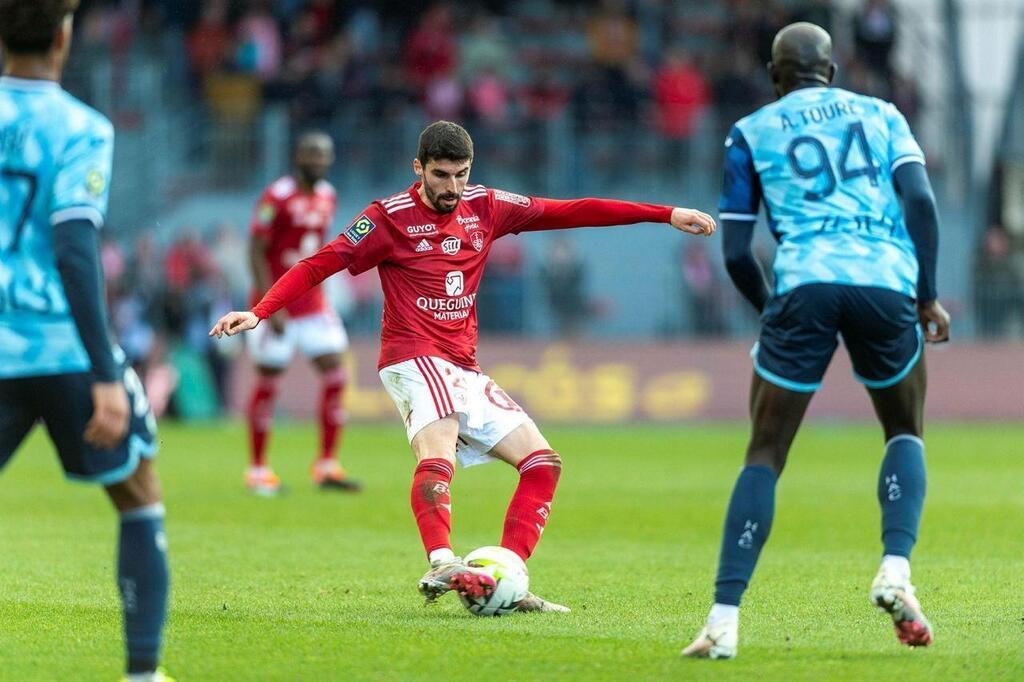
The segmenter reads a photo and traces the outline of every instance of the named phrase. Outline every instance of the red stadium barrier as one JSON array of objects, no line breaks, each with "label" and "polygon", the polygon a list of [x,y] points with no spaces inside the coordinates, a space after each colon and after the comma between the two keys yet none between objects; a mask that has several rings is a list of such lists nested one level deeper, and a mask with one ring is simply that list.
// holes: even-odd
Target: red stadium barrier
[{"label": "red stadium barrier", "polygon": [[[556,343],[483,339],[479,358],[484,369],[540,423],[582,423],[665,422],[746,419],[751,368],[748,343],[681,343],[633,344],[584,342]],[[930,419],[969,420],[1024,420],[1024,344],[955,344],[928,349],[929,391],[926,413]],[[397,412],[381,386],[376,371],[377,343],[356,342],[350,355],[346,410],[353,421],[397,420]],[[874,416],[866,392],[853,378],[846,354],[841,347],[810,410],[811,418],[870,420]],[[316,376],[306,361],[297,357],[282,383],[278,410],[295,418],[314,417],[319,392]],[[240,358],[233,379],[232,404],[234,411],[243,411],[253,377],[251,362]]]}]

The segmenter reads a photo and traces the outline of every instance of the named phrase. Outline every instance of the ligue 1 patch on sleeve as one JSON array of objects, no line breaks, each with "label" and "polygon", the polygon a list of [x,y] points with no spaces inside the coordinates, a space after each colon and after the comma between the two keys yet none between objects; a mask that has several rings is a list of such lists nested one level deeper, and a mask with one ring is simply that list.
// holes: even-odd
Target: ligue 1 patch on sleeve
[{"label": "ligue 1 patch on sleeve", "polygon": [[525,207],[529,207],[531,204],[531,198],[518,194],[501,190],[494,190],[494,196],[495,200],[513,204]]},{"label": "ligue 1 patch on sleeve", "polygon": [[260,224],[269,225],[274,220],[276,212],[275,207],[272,203],[267,202],[260,205],[257,211],[257,219]]},{"label": "ligue 1 patch on sleeve", "polygon": [[344,234],[353,245],[356,245],[370,233],[376,226],[366,215],[362,215],[351,224]]},{"label": "ligue 1 patch on sleeve", "polygon": [[106,188],[106,179],[104,173],[98,169],[93,168],[87,172],[85,184],[87,190],[90,195],[94,197],[100,197]]}]

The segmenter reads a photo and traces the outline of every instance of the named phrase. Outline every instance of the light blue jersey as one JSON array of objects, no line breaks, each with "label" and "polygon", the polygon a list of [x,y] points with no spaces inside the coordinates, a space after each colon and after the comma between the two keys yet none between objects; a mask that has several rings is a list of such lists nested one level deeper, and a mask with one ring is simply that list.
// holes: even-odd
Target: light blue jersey
[{"label": "light blue jersey", "polygon": [[776,296],[807,283],[832,283],[887,288],[915,298],[919,264],[892,180],[893,170],[906,163],[924,163],[923,153],[904,118],[891,103],[836,88],[815,87],[796,90],[737,122],[726,141],[725,179],[719,208],[721,220],[755,220],[762,198],[771,231],[779,242],[773,266]]},{"label": "light blue jersey", "polygon": [[88,371],[91,366],[70,312],[55,260],[52,226],[70,220],[86,220],[98,228],[104,223],[112,164],[114,131],[110,121],[71,96],[53,82],[0,77],[0,379]]}]

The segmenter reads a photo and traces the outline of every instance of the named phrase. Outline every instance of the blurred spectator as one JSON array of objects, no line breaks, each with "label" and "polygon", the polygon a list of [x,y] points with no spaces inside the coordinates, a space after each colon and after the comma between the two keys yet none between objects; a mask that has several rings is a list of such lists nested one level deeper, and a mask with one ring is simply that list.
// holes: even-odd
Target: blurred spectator
[{"label": "blurred spectator", "polygon": [[282,54],[281,36],[278,25],[269,10],[269,0],[257,0],[250,7],[240,21],[237,29],[238,41],[236,60],[240,70],[257,75],[263,81],[269,81],[277,77],[281,68]]},{"label": "blurred spectator", "polygon": [[225,67],[232,37],[227,21],[227,0],[210,0],[204,4],[200,21],[190,32],[187,39],[187,51],[190,64],[196,77],[201,81],[208,75]]},{"label": "blurred spectator", "polygon": [[681,265],[683,285],[685,289],[684,296],[688,303],[689,328],[698,337],[716,336],[724,333],[724,326],[721,314],[721,298],[720,293],[722,284],[702,242],[698,241],[691,241],[684,246]]},{"label": "blurred spectator", "polygon": [[250,277],[246,260],[239,255],[245,253],[246,246],[239,235],[239,228],[233,223],[225,222],[216,227],[210,249],[213,266],[219,274],[224,285],[232,310],[240,305],[244,305],[250,284]]},{"label": "blurred spectator", "polygon": [[560,336],[573,337],[579,334],[588,316],[588,299],[585,292],[586,276],[584,263],[565,236],[557,235],[551,241],[545,262],[541,266],[541,278],[553,316],[557,332]]},{"label": "blurred spectator", "polygon": [[407,74],[411,81],[421,92],[425,92],[430,84],[437,79],[450,79],[457,71],[458,48],[455,38],[456,33],[450,6],[446,4],[438,4],[428,10],[406,43],[404,50],[404,58]]},{"label": "blurred spectator", "polygon": [[981,251],[976,263],[975,276],[975,299],[978,329],[981,336],[988,338],[1004,338],[1012,334],[1016,323],[1016,334],[1024,333],[1024,276],[1013,256],[1013,243],[1001,225],[991,225],[984,234]]},{"label": "blurred spectator", "polygon": [[654,76],[653,91],[656,108],[656,128],[666,143],[662,147],[664,171],[677,171],[682,167],[690,167],[690,142],[698,118],[704,110],[709,100],[708,88],[704,78],[693,62],[691,56],[681,49],[675,48],[667,53],[663,63]]},{"label": "blurred spectator", "polygon": [[489,332],[517,334],[523,332],[524,314],[525,286],[523,268],[524,255],[521,240],[502,239],[495,242],[488,258],[487,273],[481,283],[477,307],[481,331]]},{"label": "blurred spectator", "polygon": [[897,28],[897,19],[894,9],[888,0],[866,0],[862,8],[856,15],[854,21],[854,38],[857,55],[871,71],[880,77],[887,78],[889,70],[890,56],[895,43]]}]

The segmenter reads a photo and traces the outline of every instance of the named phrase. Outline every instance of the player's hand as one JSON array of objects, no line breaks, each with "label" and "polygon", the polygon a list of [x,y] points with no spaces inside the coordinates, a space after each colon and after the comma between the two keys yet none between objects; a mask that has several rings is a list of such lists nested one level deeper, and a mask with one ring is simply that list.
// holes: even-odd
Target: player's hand
[{"label": "player's hand", "polygon": [[209,332],[209,336],[219,338],[223,335],[232,336],[241,332],[255,328],[260,321],[260,318],[250,311],[235,311],[227,314],[220,319]]},{"label": "player's hand", "polygon": [[689,234],[709,236],[715,232],[716,228],[715,220],[709,215],[698,210],[678,207],[672,211],[670,224],[676,229]]},{"label": "player's hand", "polygon": [[128,397],[123,384],[119,382],[97,382],[92,385],[93,413],[83,435],[85,441],[98,448],[105,449],[113,448],[123,440],[128,430],[130,411]]},{"label": "player's hand", "polygon": [[278,311],[269,317],[269,323],[274,334],[279,336],[283,334],[285,330],[286,318],[284,311]]},{"label": "player's hand", "polygon": [[918,309],[919,318],[925,335],[925,341],[929,343],[940,343],[947,342],[950,337],[950,317],[948,313],[938,301],[935,300],[925,304],[919,304]]}]

